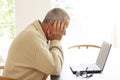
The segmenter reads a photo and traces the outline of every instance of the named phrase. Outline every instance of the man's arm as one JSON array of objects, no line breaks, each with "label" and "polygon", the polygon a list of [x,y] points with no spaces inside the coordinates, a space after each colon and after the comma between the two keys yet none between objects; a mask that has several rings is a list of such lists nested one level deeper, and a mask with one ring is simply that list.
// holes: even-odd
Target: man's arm
[{"label": "man's arm", "polygon": [[[66,29],[66,25],[64,24],[65,23],[59,20],[55,20],[53,24],[49,23],[48,28],[47,35],[48,33],[47,37],[51,40],[50,42],[50,46],[48,49],[45,45],[46,43],[44,40],[43,43],[41,39],[40,43],[42,43],[38,45],[36,52],[38,55],[36,59],[38,59],[37,61],[40,65],[39,64],[40,68],[39,69],[43,70],[41,71],[48,73],[46,74],[59,75],[62,69],[64,57],[63,56],[63,52],[60,41],[61,40],[65,29]],[[44,45],[41,45],[42,44]],[[42,60],[39,60],[40,59]]]},{"label": "man's arm", "polygon": [[[38,45],[36,51],[36,68],[41,71],[47,74],[55,75],[59,75],[62,69],[63,64],[64,60],[63,51],[61,47],[60,41],[58,40],[52,40],[50,44],[50,48],[46,46],[42,45]],[[41,43],[44,44],[44,42]]]}]

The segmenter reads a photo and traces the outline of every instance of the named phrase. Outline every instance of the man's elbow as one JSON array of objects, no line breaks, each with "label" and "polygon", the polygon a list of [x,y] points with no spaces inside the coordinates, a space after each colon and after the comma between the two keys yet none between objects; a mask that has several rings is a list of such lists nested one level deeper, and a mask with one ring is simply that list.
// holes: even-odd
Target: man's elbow
[{"label": "man's elbow", "polygon": [[57,75],[55,76],[60,75],[61,71],[62,71],[62,67],[56,67],[55,69],[54,67],[54,71],[53,75]]},{"label": "man's elbow", "polygon": [[64,59],[60,60],[54,64],[52,69],[53,71],[53,75],[57,75],[55,76],[60,75],[61,72],[63,67],[63,62],[64,64],[63,60]]},{"label": "man's elbow", "polygon": [[63,65],[54,65],[52,69],[52,75],[56,75],[56,76],[60,75],[63,67]]}]

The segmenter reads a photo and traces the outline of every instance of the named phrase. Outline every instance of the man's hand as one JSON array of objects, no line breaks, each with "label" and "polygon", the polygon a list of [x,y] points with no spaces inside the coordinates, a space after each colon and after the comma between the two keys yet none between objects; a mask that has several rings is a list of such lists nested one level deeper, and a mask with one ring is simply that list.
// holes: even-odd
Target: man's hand
[{"label": "man's hand", "polygon": [[51,25],[50,24],[47,31],[49,39],[52,40],[61,40],[63,35],[65,34],[66,29],[66,25],[64,24],[65,23],[59,20],[55,20],[53,24],[53,21]]}]

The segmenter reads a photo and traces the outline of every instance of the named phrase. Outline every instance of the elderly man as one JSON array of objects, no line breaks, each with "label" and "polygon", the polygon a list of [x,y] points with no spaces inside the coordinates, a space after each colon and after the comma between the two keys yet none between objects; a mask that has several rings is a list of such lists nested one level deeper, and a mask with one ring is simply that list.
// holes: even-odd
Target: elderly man
[{"label": "elderly man", "polygon": [[43,22],[37,20],[28,26],[14,39],[9,49],[7,60],[5,66],[3,73],[3,76],[6,77],[13,78],[19,80],[46,80],[49,75],[59,75],[62,69],[63,64],[64,60],[64,56],[61,44],[60,43],[61,40],[63,36],[64,35],[66,34],[66,30],[68,26],[70,18],[66,11],[60,8],[54,8],[47,13]]}]

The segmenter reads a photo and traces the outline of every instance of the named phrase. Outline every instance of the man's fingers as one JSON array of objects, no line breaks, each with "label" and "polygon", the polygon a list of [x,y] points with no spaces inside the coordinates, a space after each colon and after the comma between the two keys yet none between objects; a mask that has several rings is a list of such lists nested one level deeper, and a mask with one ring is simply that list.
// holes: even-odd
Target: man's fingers
[{"label": "man's fingers", "polygon": [[62,33],[64,36],[66,33],[66,25],[64,25]]},{"label": "man's fingers", "polygon": [[57,21],[56,19],[53,25],[53,28],[56,29],[57,25]]},{"label": "man's fingers", "polygon": [[64,28],[64,22],[61,22],[61,26],[60,29],[63,30]]},{"label": "man's fingers", "polygon": [[61,21],[59,20],[57,21],[56,32],[58,33],[60,29],[61,23]]}]

